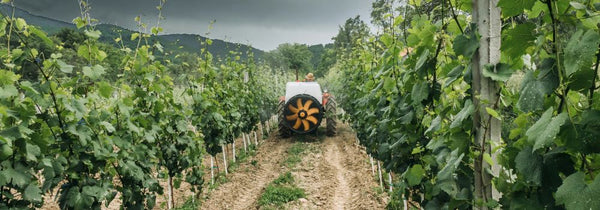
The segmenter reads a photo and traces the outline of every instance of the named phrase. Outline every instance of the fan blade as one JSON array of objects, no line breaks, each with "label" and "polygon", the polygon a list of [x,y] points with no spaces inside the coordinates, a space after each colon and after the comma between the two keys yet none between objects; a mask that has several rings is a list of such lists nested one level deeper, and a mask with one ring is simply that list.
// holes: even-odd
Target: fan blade
[{"label": "fan blade", "polygon": [[290,104],[289,103],[288,108],[292,113],[297,114],[299,111],[299,109],[294,107]]},{"label": "fan blade", "polygon": [[304,127],[305,132],[306,131],[308,131],[310,127],[309,126],[309,122],[306,120],[302,120],[302,123]]},{"label": "fan blade", "polygon": [[318,122],[317,118],[313,117],[314,116],[310,116],[306,118],[306,120],[311,122],[316,125]]},{"label": "fan blade", "polygon": [[301,124],[301,120],[298,118],[297,118],[295,123],[293,127],[294,129],[298,130]]},{"label": "fan blade", "polygon": [[310,106],[313,102],[312,100],[306,100],[308,101],[304,104],[303,109],[305,110],[309,110]]},{"label": "fan blade", "polygon": [[292,121],[297,119],[298,117],[298,115],[297,114],[294,114],[286,116],[286,118],[288,121]]},{"label": "fan blade", "polygon": [[321,111],[317,108],[312,108],[307,111],[307,115],[311,116],[312,115],[316,113],[318,113]]},{"label": "fan blade", "polygon": [[297,100],[297,104],[296,104],[298,109],[302,109],[303,107],[301,98],[298,98]]}]

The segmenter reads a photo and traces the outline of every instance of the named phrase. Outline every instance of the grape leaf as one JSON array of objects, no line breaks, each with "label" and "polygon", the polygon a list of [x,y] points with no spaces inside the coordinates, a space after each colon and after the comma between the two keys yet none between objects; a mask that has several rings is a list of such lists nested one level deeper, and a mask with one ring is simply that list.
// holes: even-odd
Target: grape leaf
[{"label": "grape leaf", "polygon": [[465,154],[458,155],[459,151],[460,150],[456,149],[450,153],[450,157],[445,166],[438,172],[437,176],[438,182],[438,186],[444,191],[449,194],[453,196],[458,193],[458,187],[455,180],[454,175],[455,172],[462,160]]},{"label": "grape leaf", "polygon": [[23,197],[26,201],[27,200],[35,202],[41,202],[42,200],[42,192],[38,186],[35,185],[37,184],[32,183],[30,184],[29,184],[23,193]]},{"label": "grape leaf", "polygon": [[427,134],[431,132],[434,132],[440,129],[441,118],[439,114],[431,123],[429,127],[425,132],[425,134]]},{"label": "grape leaf", "polygon": [[30,33],[31,33],[35,35],[43,41],[46,45],[51,46],[53,45],[53,41],[49,38],[48,37],[45,32],[41,30],[36,28],[37,27],[32,27],[29,29]]},{"label": "grape leaf", "polygon": [[392,91],[395,88],[396,82],[392,77],[386,77],[384,81],[383,79],[383,86],[384,90],[388,91]]},{"label": "grape leaf", "polygon": [[544,99],[545,96],[552,93],[558,86],[559,82],[558,77],[556,73],[557,71],[554,59],[546,59],[540,64],[539,71],[530,71],[526,73],[522,83],[519,99],[517,105],[521,111],[526,112],[541,110],[543,109]]},{"label": "grape leaf", "polygon": [[529,112],[543,109],[544,96],[545,96],[544,92],[541,87],[539,82],[535,79],[532,72],[527,72],[523,81],[519,98],[517,105],[521,111],[525,112]]},{"label": "grape leaf", "polygon": [[462,55],[466,57],[472,57],[479,47],[479,42],[475,36],[468,37],[464,35],[458,35],[454,40],[453,46],[454,52],[458,55]]},{"label": "grape leaf", "polygon": [[533,6],[536,1],[537,0],[500,0],[497,6],[501,8],[502,13],[502,17],[510,17],[515,16],[520,14],[525,10],[530,10]]},{"label": "grape leaf", "polygon": [[529,146],[522,149],[515,158],[516,169],[520,174],[521,177],[522,175],[527,182],[536,186],[541,185],[542,175],[542,170],[543,158],[539,154],[532,152],[532,148],[533,147]]},{"label": "grape leaf", "polygon": [[443,88],[447,87],[448,86],[458,79],[458,77],[462,76],[465,68],[463,65],[459,65],[454,68],[448,73],[446,81],[444,83]]},{"label": "grape leaf", "polygon": [[498,112],[492,108],[488,107],[485,108],[487,113],[493,117],[499,120],[502,120],[502,118]]},{"label": "grape leaf", "polygon": [[65,63],[65,62],[61,60],[57,60],[57,63],[60,68],[61,71],[65,73],[71,73],[73,69],[74,66],[73,65],[69,65]]},{"label": "grape leaf", "polygon": [[512,70],[508,64],[500,63],[499,63],[494,66],[495,65],[485,65],[484,70],[483,68],[482,75],[485,77],[487,77],[495,81],[501,81],[505,82],[506,81],[510,78],[514,71],[515,70]]},{"label": "grape leaf", "polygon": [[408,173],[406,174],[406,178],[410,186],[414,186],[420,184],[426,172],[420,164],[416,164],[408,170]]},{"label": "grape leaf", "polygon": [[0,87],[0,99],[4,99],[16,96],[19,94],[17,88],[13,85],[7,85],[4,87]]},{"label": "grape leaf", "polygon": [[105,82],[102,82],[98,83],[98,89],[101,96],[105,98],[110,98],[113,92],[113,88],[109,83]]},{"label": "grape leaf", "polygon": [[592,71],[591,66],[594,60],[594,56],[596,52],[597,47],[600,43],[600,35],[594,30],[589,30],[584,33],[584,30],[579,30],[571,37],[564,51],[565,55],[564,65],[566,73],[568,77],[579,71]]},{"label": "grape leaf", "polygon": [[429,87],[426,81],[419,81],[413,86],[411,94],[413,105],[415,105],[419,104],[428,97],[429,91]]},{"label": "grape leaf", "polygon": [[461,123],[466,119],[472,114],[474,110],[474,106],[471,101],[472,100],[467,100],[463,108],[459,113],[454,116],[454,119],[451,124],[450,128],[455,128],[463,124]]},{"label": "grape leaf", "polygon": [[555,196],[557,204],[564,204],[567,209],[594,209],[600,206],[600,199],[598,199],[600,196],[600,176],[596,176],[595,180],[590,184],[586,184],[585,179],[585,174],[581,172],[576,173],[572,174],[566,178],[556,192]]},{"label": "grape leaf", "polygon": [[536,28],[535,24],[529,22],[527,23],[516,25],[514,28],[506,29],[502,37],[502,43],[501,50],[513,59],[521,58],[522,55],[526,53],[525,50],[529,47],[533,45],[536,38],[534,34],[535,28]]},{"label": "grape leaf", "polygon": [[87,37],[94,39],[99,39],[101,35],[101,32],[98,30],[85,30],[84,33]]},{"label": "grape leaf", "polygon": [[105,68],[100,65],[95,65],[92,67],[88,67],[90,66],[83,67],[83,74],[91,79],[96,80],[101,78],[101,77],[105,72]]},{"label": "grape leaf", "polygon": [[415,70],[417,70],[421,69],[427,60],[427,59],[429,55],[429,50],[427,49],[425,49],[424,53],[423,51],[419,58],[416,64],[415,65]]},{"label": "grape leaf", "polygon": [[37,161],[37,158],[35,158],[41,154],[40,146],[39,148],[38,146],[32,144],[26,143],[26,159],[29,161]]},{"label": "grape leaf", "polygon": [[30,177],[29,175],[22,172],[23,168],[19,169],[19,168],[15,169],[11,168],[5,168],[4,170],[0,171],[0,183],[11,183],[11,181],[13,185],[23,187],[27,184],[28,184]]},{"label": "grape leaf", "polygon": [[550,107],[542,116],[538,121],[527,130],[526,134],[528,138],[528,141],[534,144],[533,151],[547,146],[552,143],[552,142],[560,130],[560,128],[565,122],[568,118],[567,113],[562,113],[556,116],[557,117],[552,117],[553,113],[553,107]]}]

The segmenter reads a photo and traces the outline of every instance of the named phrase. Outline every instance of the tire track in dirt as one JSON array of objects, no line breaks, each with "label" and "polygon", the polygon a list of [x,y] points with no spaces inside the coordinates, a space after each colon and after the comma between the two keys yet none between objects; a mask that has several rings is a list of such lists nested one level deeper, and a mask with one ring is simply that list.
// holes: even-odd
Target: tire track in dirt
[{"label": "tire track in dirt", "polygon": [[256,208],[256,202],[262,191],[270,181],[274,180],[282,171],[282,163],[287,156],[286,151],[291,146],[291,142],[287,139],[283,140],[271,137],[259,146],[256,156],[252,157],[247,161],[258,160],[257,167],[247,163],[241,165],[236,172],[232,173],[227,177],[229,181],[221,185],[214,191],[210,192],[209,198],[202,203],[201,209],[252,209]]},{"label": "tire track in dirt", "polygon": [[348,174],[347,170],[342,164],[340,158],[339,145],[335,145],[331,138],[327,138],[325,144],[327,149],[324,157],[331,166],[335,169],[334,173],[337,180],[337,185],[333,199],[333,209],[344,209],[346,202],[350,200],[351,196],[351,192],[348,184],[348,180],[346,180],[346,174]]},{"label": "tire track in dirt", "polygon": [[354,135],[350,130],[348,126],[343,124],[338,124],[338,135],[334,137],[327,137],[320,141],[311,142],[310,145],[312,151],[305,155],[302,162],[297,167],[292,174],[297,178],[297,185],[306,190],[307,198],[292,202],[285,206],[285,209],[384,209],[387,203],[388,198],[387,193],[377,194],[374,189],[378,188],[378,184],[371,172],[368,157],[363,149],[354,144],[355,140]]}]

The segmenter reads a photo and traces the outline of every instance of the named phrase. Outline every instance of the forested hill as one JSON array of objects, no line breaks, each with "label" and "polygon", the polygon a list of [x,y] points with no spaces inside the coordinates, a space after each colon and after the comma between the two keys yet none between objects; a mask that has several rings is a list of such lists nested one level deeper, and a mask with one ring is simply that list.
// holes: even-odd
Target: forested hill
[{"label": "forested hill", "polygon": [[[194,34],[168,34],[152,37],[152,42],[157,41],[161,43],[166,51],[197,53],[202,48],[200,43],[207,38]],[[74,29],[76,28],[74,24],[33,14],[20,8],[15,8],[15,17],[22,18],[29,24],[41,27],[45,31],[51,35],[57,33],[63,28],[69,28]],[[224,57],[228,55],[229,51],[246,52],[251,49],[255,57],[262,57],[263,51],[247,45],[228,42],[222,40],[212,39],[212,45],[207,47],[207,50],[217,57]],[[104,42],[114,44],[114,40],[121,35],[125,44],[134,49],[136,43],[130,40],[131,34],[137,32],[122,27],[110,24],[99,24],[95,26],[102,34],[100,40]],[[11,6],[4,4],[0,4],[0,11],[5,15],[13,13]]]}]

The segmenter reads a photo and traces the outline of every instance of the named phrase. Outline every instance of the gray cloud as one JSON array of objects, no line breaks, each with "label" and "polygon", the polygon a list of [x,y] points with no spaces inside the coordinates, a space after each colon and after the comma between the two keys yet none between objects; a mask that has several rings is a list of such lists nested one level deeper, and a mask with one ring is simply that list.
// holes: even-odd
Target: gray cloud
[{"label": "gray cloud", "polygon": [[[186,33],[203,34],[207,33],[211,20],[217,20],[210,32],[210,38],[225,39],[229,41],[251,44],[259,49],[268,50],[274,49],[279,43],[293,42],[310,44],[329,43],[341,24],[348,18],[359,15],[368,23],[372,0],[168,0],[162,13],[166,18],[161,26],[165,29],[165,33]],[[145,22],[153,26],[156,22],[158,0],[89,0],[92,7],[91,15],[105,23],[115,24],[135,30],[134,17],[140,15]],[[33,13],[69,22],[80,14],[77,0],[15,0],[16,5]]]}]

